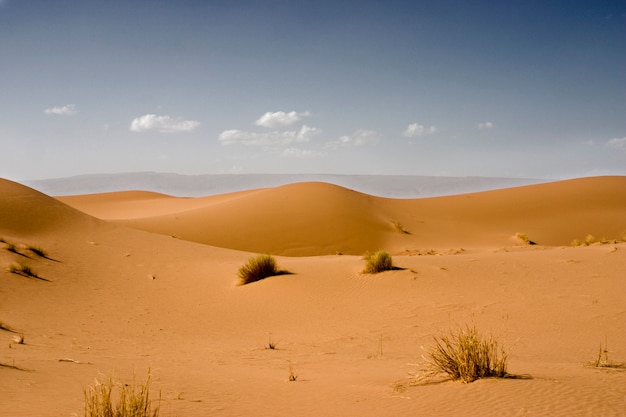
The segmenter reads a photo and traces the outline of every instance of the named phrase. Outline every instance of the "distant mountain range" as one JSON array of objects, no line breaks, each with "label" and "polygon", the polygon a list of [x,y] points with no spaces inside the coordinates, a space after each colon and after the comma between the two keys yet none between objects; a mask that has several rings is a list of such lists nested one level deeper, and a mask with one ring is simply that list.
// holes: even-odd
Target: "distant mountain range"
[{"label": "distant mountain range", "polygon": [[140,172],[134,173],[100,174],[84,175],[61,178],[23,181],[22,183],[48,195],[59,196],[134,190],[151,191],[175,196],[188,197],[206,196],[253,189],[279,186],[291,183],[315,181],[330,183],[372,195],[394,198],[420,198],[469,193],[547,182],[550,180],[511,178],[419,176],[401,175],[347,175],[325,174],[228,174],[184,175],[171,173]]}]

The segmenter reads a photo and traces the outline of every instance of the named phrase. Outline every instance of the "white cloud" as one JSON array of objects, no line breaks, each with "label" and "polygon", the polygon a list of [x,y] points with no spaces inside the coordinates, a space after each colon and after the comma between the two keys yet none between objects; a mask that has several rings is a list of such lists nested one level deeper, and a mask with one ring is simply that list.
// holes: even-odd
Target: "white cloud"
[{"label": "white cloud", "polygon": [[283,128],[294,125],[299,122],[305,117],[309,116],[311,114],[308,112],[298,112],[294,111],[288,112],[279,111],[277,112],[267,112],[254,122],[258,126],[276,129],[277,128]]},{"label": "white cloud", "polygon": [[614,138],[609,140],[606,144],[606,146],[615,149],[617,149],[622,151],[626,151],[626,137],[622,137],[624,138]]},{"label": "white cloud", "polygon": [[76,114],[77,112],[74,104],[68,104],[68,105],[57,107],[46,108],[43,112],[47,115],[53,115],[70,116]]},{"label": "white cloud", "polygon": [[322,156],[323,154],[322,152],[311,150],[305,150],[303,149],[290,147],[283,150],[280,155],[282,157],[308,158]]},{"label": "white cloud", "polygon": [[195,130],[200,124],[198,121],[186,120],[179,118],[173,118],[167,115],[160,116],[153,114],[147,114],[134,119],[133,119],[130,126],[130,130],[134,132],[143,132],[151,130],[155,130],[164,133],[187,132]]},{"label": "white cloud", "polygon": [[320,129],[303,125],[299,130],[281,131],[276,131],[260,133],[238,130],[239,129],[226,130],[221,133],[218,138],[223,145],[237,144],[253,146],[268,146],[285,145],[295,143],[309,142],[315,136],[321,133]]},{"label": "white cloud", "polygon": [[403,134],[404,136],[409,137],[421,136],[430,135],[435,133],[439,130],[434,126],[426,127],[417,123],[409,124]]},{"label": "white cloud", "polygon": [[374,143],[378,142],[378,137],[377,132],[371,130],[361,129],[356,131],[351,135],[341,136],[338,140],[329,142],[326,144],[326,148],[335,149],[346,147],[356,147]]},{"label": "white cloud", "polygon": [[482,122],[477,124],[478,129],[484,130],[485,129],[491,129],[495,126],[494,125],[492,122],[488,121],[486,122]]}]

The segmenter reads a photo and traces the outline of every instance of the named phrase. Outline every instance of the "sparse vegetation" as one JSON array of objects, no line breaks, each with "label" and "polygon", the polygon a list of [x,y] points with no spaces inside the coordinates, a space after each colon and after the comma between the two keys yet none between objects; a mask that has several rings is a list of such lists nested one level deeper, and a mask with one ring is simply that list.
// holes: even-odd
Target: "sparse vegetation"
[{"label": "sparse vegetation", "polygon": [[9,251],[14,253],[19,254],[17,247],[14,243],[5,241],[5,249]]},{"label": "sparse vegetation", "polygon": [[600,239],[596,238],[593,234],[588,234],[583,240],[575,239],[571,241],[571,246],[589,246],[598,243],[602,245],[609,244],[614,244],[622,242],[626,242],[626,234],[623,234],[620,238],[616,239],[610,239],[603,237]]},{"label": "sparse vegetation", "polygon": [[365,268],[362,272],[372,274],[395,269],[393,265],[392,259],[391,255],[387,252],[383,250],[380,250],[374,253],[367,252],[364,256],[366,263]]},{"label": "sparse vegetation", "polygon": [[37,274],[30,266],[19,263],[14,263],[9,266],[8,270],[12,273],[26,277],[33,278],[44,281],[50,281],[42,277]]},{"label": "sparse vegetation", "polygon": [[[111,376],[105,382],[96,381],[94,386],[84,390],[84,417],[158,417],[160,409],[160,393],[158,400],[154,401],[150,399],[150,384],[151,376],[149,372],[145,383],[138,385],[135,381],[131,384],[114,383]],[[116,388],[119,392],[115,394]],[[152,404],[156,401],[156,405]]]},{"label": "sparse vegetation", "polygon": [[0,330],[2,330],[12,332],[14,333],[15,331],[12,327],[0,320]]},{"label": "sparse vegetation", "polygon": [[625,367],[623,363],[616,363],[610,360],[608,356],[609,351],[608,350],[608,344],[605,339],[604,347],[601,342],[600,345],[597,358],[593,363],[593,366],[597,368],[606,368],[621,369]]},{"label": "sparse vegetation", "polygon": [[392,220],[391,222],[394,227],[399,231],[402,233],[406,234],[410,234],[410,232],[400,223],[396,220]]},{"label": "sparse vegetation", "polygon": [[35,255],[40,257],[43,258],[48,258],[48,255],[46,251],[42,248],[38,246],[34,246],[30,245],[26,247],[26,249]]},{"label": "sparse vegetation", "polygon": [[535,245],[536,243],[529,238],[527,234],[523,233],[517,233],[516,232],[515,237],[523,242],[528,245]]},{"label": "sparse vegetation", "polygon": [[289,363],[289,374],[288,379],[290,382],[294,382],[297,381],[298,376],[296,375],[292,365],[293,364]]},{"label": "sparse vegetation", "polygon": [[435,346],[429,354],[434,371],[447,374],[454,380],[461,380],[465,383],[469,383],[481,378],[494,377],[507,377],[507,354],[503,347],[491,336],[484,338],[477,330],[475,326],[466,326],[448,334],[434,338]]},{"label": "sparse vegetation", "polygon": [[249,259],[247,263],[240,268],[238,273],[240,280],[240,284],[243,285],[258,281],[268,277],[273,276],[288,274],[288,271],[280,270],[276,262],[275,258],[268,254],[262,254]]},{"label": "sparse vegetation", "polygon": [[269,338],[267,346],[266,344],[266,349],[273,350],[275,350],[277,347],[277,342],[273,341],[270,334]]},{"label": "sparse vegetation", "polygon": [[589,234],[585,237],[584,242],[585,245],[590,245],[597,242],[597,240],[593,235]]},{"label": "sparse vegetation", "polygon": [[9,266],[9,272],[29,277],[38,278],[40,278],[38,276],[30,266],[19,263],[14,263]]}]

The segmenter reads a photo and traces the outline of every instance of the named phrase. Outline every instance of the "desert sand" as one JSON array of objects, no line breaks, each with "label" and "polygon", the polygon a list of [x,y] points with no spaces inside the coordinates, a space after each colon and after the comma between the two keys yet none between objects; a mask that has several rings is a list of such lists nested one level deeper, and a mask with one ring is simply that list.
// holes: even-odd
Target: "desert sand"
[{"label": "desert sand", "polygon": [[[446,197],[404,200],[375,197],[326,183],[302,183],[199,198],[181,198],[142,191],[59,197],[55,198],[8,180],[0,180],[0,323],[0,414],[4,416],[82,416],[83,392],[96,378],[111,375],[121,381],[143,380],[150,369],[153,389],[161,392],[161,416],[453,416],[626,416],[626,373],[623,368],[593,368],[601,344],[613,364],[626,363],[626,177],[594,177]],[[509,352],[509,371],[516,378],[480,380],[470,384],[424,377],[432,338],[464,324],[472,324],[505,344]],[[237,271],[250,257],[263,252],[275,255],[280,267],[292,273],[238,286]],[[364,251],[387,249],[400,269],[372,275],[362,273]],[[9,272],[10,264],[30,265],[38,279]],[[572,239],[583,241],[588,234],[598,239],[589,245],[571,246]],[[28,246],[44,248],[48,257],[36,256]],[[270,339],[277,349],[267,349]]]}]

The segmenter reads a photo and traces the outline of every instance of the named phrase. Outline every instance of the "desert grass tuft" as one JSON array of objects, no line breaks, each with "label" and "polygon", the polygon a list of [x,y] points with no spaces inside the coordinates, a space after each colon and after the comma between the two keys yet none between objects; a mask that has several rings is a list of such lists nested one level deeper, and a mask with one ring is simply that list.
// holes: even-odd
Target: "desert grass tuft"
[{"label": "desert grass tuft", "polygon": [[9,267],[9,272],[21,275],[32,277],[37,277],[37,275],[34,271],[30,266],[18,263],[14,263],[16,264],[11,264]]},{"label": "desert grass tuft", "polygon": [[48,281],[48,280],[38,275],[30,266],[19,263],[13,263],[8,268],[9,272],[26,277],[38,279],[44,281]]},{"label": "desert grass tuft", "polygon": [[597,357],[592,364],[594,367],[599,368],[622,369],[626,366],[622,363],[616,363],[610,360],[608,356],[609,351],[608,348],[608,343],[605,339],[604,347],[601,342],[600,345]]},{"label": "desert grass tuft", "polygon": [[366,252],[363,259],[367,262],[366,263],[363,273],[367,273],[372,274],[378,273],[395,269],[393,265],[392,259],[391,255],[387,252],[383,250],[380,250],[374,253]]},{"label": "desert grass tuft", "polygon": [[289,363],[289,370],[288,381],[292,382],[296,382],[298,377],[291,363]]},{"label": "desert grass tuft", "polygon": [[536,243],[529,238],[527,234],[523,233],[516,233],[515,236],[517,238],[523,242],[528,245],[535,245]]},{"label": "desert grass tuft", "polygon": [[5,248],[6,250],[14,253],[19,254],[19,252],[16,245],[13,243],[9,242],[5,242]]},{"label": "desert grass tuft", "polygon": [[481,378],[498,377],[507,377],[507,354],[503,347],[492,336],[486,337],[482,336],[475,327],[466,326],[450,333],[434,338],[435,346],[429,353],[430,361],[434,371],[444,373],[454,380],[460,380],[465,383],[469,383]]},{"label": "desert grass tuft", "polygon": [[26,247],[26,249],[35,255],[40,257],[43,258],[48,258],[48,255],[46,251],[42,248],[38,246],[34,246],[30,245]]},{"label": "desert grass tuft", "polygon": [[268,277],[273,276],[288,274],[288,271],[280,270],[274,257],[268,254],[261,254],[248,260],[248,262],[239,269],[238,274],[240,281],[240,285],[244,285],[264,279]]},{"label": "desert grass tuft", "polygon": [[594,235],[589,234],[585,237],[584,242],[584,244],[588,246],[589,245],[591,245],[599,241],[597,239]]},{"label": "desert grass tuft", "polygon": [[158,400],[154,401],[150,399],[150,384],[151,376],[149,372],[145,383],[141,384],[137,384],[135,380],[130,384],[114,383],[112,376],[103,382],[97,380],[93,386],[84,390],[84,417],[158,417],[160,409],[160,393]]},{"label": "desert grass tuft", "polygon": [[273,341],[271,336],[270,334],[268,342],[266,346],[266,349],[271,350],[276,350],[277,348],[277,342]]},{"label": "desert grass tuft", "polygon": [[15,330],[10,326],[4,322],[0,320],[0,330],[2,330],[10,332],[15,333]]},{"label": "desert grass tuft", "polygon": [[392,220],[391,222],[394,227],[400,232],[404,234],[411,234],[401,223],[396,220]]}]

